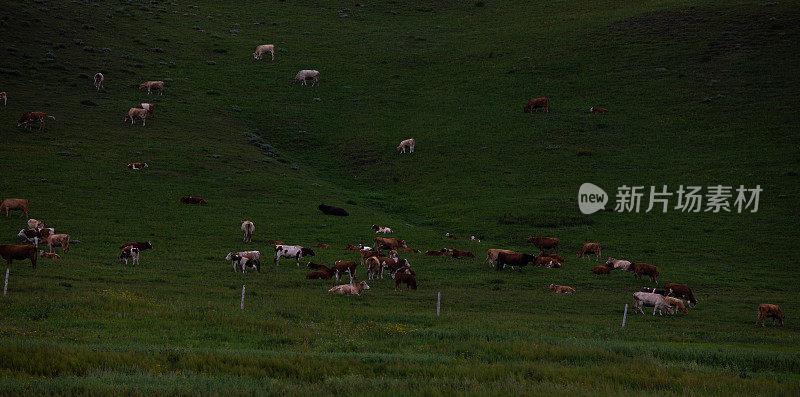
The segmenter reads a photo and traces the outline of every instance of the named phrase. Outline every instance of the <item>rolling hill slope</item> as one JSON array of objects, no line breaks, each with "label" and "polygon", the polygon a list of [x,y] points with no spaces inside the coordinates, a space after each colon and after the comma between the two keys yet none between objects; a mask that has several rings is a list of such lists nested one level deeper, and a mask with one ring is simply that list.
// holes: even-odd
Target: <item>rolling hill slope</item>
[{"label": "rolling hill slope", "polygon": [[[800,222],[798,124],[791,98],[798,96],[798,2],[623,2],[397,2],[341,3],[337,2],[13,1],[0,18],[0,91],[9,92],[9,105],[0,108],[0,196],[30,199],[31,215],[80,241],[59,261],[41,259],[36,270],[25,261],[12,264],[8,295],[0,301],[0,388],[4,394],[203,394],[242,393],[510,394],[531,393],[796,394],[800,386],[800,342],[797,335],[798,262],[793,252]],[[371,224],[390,225],[410,246],[424,251],[451,247],[476,252],[474,261],[406,255],[418,273],[419,291],[394,292],[391,280],[375,280],[361,297],[329,297],[332,281],[305,280],[306,270],[286,261],[274,267],[268,238],[306,246],[332,244],[309,259],[321,263],[355,259],[344,244],[372,242]],[[740,186],[763,188],[758,212],[705,212],[659,211],[632,213],[614,212],[613,194],[622,186]],[[681,282],[693,287],[700,303],[685,316],[628,315],[626,328],[620,328],[624,307],[640,287],[656,285],[621,271],[598,277],[589,272],[596,262],[572,257],[584,242],[601,242],[607,256],[657,264],[663,282]],[[537,253],[525,240],[532,234],[559,237],[565,267],[496,272],[482,263],[487,247]],[[613,195],[605,211],[585,216],[578,210],[577,191],[587,181]],[[224,255],[244,248],[262,250],[262,273],[232,273]],[[155,250],[143,252],[139,267],[117,263],[118,245],[131,240],[152,240]],[[757,305],[761,302],[780,304],[788,318],[784,327],[754,327]],[[156,118],[143,127],[120,122],[130,107],[140,102],[156,103]],[[56,116],[43,131],[15,128],[18,115],[36,109]],[[0,244],[14,243],[25,221],[16,214],[0,218]],[[293,86],[291,79],[299,69],[320,69],[320,87]],[[551,99],[550,113],[522,114],[527,99],[544,96]],[[256,44],[275,43],[276,61],[252,60]],[[136,88],[144,80],[165,80],[164,96],[148,95]],[[315,209],[319,202],[344,207],[351,217],[325,217]],[[247,218],[257,225],[253,244],[242,243],[238,225]],[[397,155],[396,143],[412,136],[418,141],[416,154]],[[546,288],[551,282],[576,287],[575,296],[554,295]],[[209,206],[184,206],[177,199],[186,195],[205,197]],[[482,243],[444,239],[444,232],[482,237]],[[90,80],[97,70],[105,74],[105,89],[97,93]],[[136,160],[150,163],[146,170],[132,173],[123,166]],[[587,114],[590,106],[609,108],[608,114]],[[435,315],[437,293],[442,292],[442,316]],[[239,309],[242,286],[246,286],[244,310]]]}]

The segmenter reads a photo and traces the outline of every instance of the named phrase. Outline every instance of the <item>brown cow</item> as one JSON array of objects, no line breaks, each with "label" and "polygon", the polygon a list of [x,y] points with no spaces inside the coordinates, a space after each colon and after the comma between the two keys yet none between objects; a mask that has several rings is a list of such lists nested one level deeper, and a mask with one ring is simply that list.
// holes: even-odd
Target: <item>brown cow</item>
[{"label": "brown cow", "polygon": [[550,237],[536,237],[530,236],[527,242],[529,243],[533,243],[540,251],[544,251],[550,249],[555,249],[555,253],[558,254],[558,249],[559,239]]},{"label": "brown cow", "polygon": [[135,106],[135,108],[143,109],[146,110],[150,117],[154,118],[154,104],[144,103],[140,103]]},{"label": "brown cow", "polygon": [[541,257],[548,257],[552,258],[560,263],[562,263],[566,260],[563,257],[557,254],[540,252],[538,256]]},{"label": "brown cow", "polygon": [[60,259],[60,257],[58,254],[54,253],[49,253],[42,250],[39,250],[39,256],[42,257],[49,259]]},{"label": "brown cow", "polygon": [[155,90],[159,92],[159,95],[163,95],[164,89],[164,82],[162,81],[146,81],[139,86],[140,89],[147,89],[147,93],[150,94],[152,90]]},{"label": "brown cow", "polygon": [[589,111],[589,113],[595,114],[606,113],[608,112],[608,110],[603,108],[597,108],[591,107]]},{"label": "brown cow", "polygon": [[678,297],[682,297],[688,301],[690,307],[696,307],[697,301],[693,295],[691,288],[685,285],[676,283],[666,283],[664,289],[667,295],[673,295]]},{"label": "brown cow", "polygon": [[400,287],[402,283],[406,284],[408,288],[415,290],[417,289],[417,283],[414,275],[404,272],[397,271],[391,275],[394,280],[395,286],[395,291],[403,291]]},{"label": "brown cow", "polygon": [[540,267],[555,268],[561,268],[562,266],[558,261],[558,260],[549,256],[537,256],[534,262],[534,266]]},{"label": "brown cow", "polygon": [[129,242],[125,243],[118,248],[121,250],[123,250],[131,246],[135,247],[141,250],[153,249],[153,248],[152,244],[148,241],[149,242]]},{"label": "brown cow", "polygon": [[327,244],[317,243],[316,246],[322,249],[330,249],[331,247],[331,246]]},{"label": "brown cow", "polygon": [[420,252],[422,251],[411,248],[406,247],[399,250],[399,252],[417,253],[422,253]]},{"label": "brown cow", "polygon": [[431,256],[446,256],[450,253],[445,249],[441,249],[443,250],[430,250],[425,252],[424,255]]},{"label": "brown cow", "polygon": [[511,253],[499,252],[497,258],[497,265],[496,270],[499,271],[503,269],[506,264],[512,267],[518,267],[519,271],[530,262],[535,262],[535,257],[529,254],[519,253]]},{"label": "brown cow", "polygon": [[600,260],[601,256],[601,245],[598,243],[585,243],[577,255],[577,259],[583,257],[584,255],[589,259],[591,254],[596,254],[596,260]]},{"label": "brown cow", "polygon": [[349,251],[357,251],[359,250],[358,247],[355,246],[351,244],[347,244],[345,249]]},{"label": "brown cow", "polygon": [[524,113],[530,113],[534,112],[536,108],[542,108],[543,112],[549,112],[549,98],[545,97],[532,99],[523,108]]},{"label": "brown cow", "polygon": [[0,204],[0,213],[4,210],[6,211],[6,217],[10,216],[9,213],[10,210],[21,210],[22,212],[21,216],[28,217],[28,199],[17,199],[9,198],[3,200]]},{"label": "brown cow", "polygon": [[48,115],[44,112],[40,112],[28,112],[24,113],[18,121],[17,127],[24,125],[30,130],[32,129],[30,123],[38,121],[40,124],[39,130],[42,130],[45,126],[45,120],[46,116],[55,120],[55,117]]},{"label": "brown cow", "polygon": [[575,289],[571,287],[552,284],[550,284],[549,289],[550,289],[556,293],[561,293],[570,294],[575,293]]},{"label": "brown cow", "polygon": [[188,197],[182,197],[180,200],[181,203],[190,204],[196,204],[207,205],[207,202],[203,198],[186,196]]},{"label": "brown cow", "polygon": [[30,259],[33,268],[36,268],[37,258],[36,247],[32,245],[15,245],[5,244],[0,246],[0,256],[7,261],[7,265],[11,265],[14,259],[21,260]]},{"label": "brown cow", "polygon": [[659,275],[659,271],[657,270],[656,266],[644,263],[632,263],[628,270],[628,271],[632,271],[635,273],[635,277],[641,279],[642,274],[648,275],[651,279],[652,282],[656,282]]},{"label": "brown cow", "polygon": [[62,254],[69,254],[69,250],[70,234],[51,234],[46,237],[44,241],[46,241],[50,252],[54,252],[54,247],[62,246]]},{"label": "brown cow", "polygon": [[356,272],[357,262],[351,261],[335,261],[334,266],[330,268],[335,276],[337,281],[339,280],[340,276],[346,273],[350,275],[350,282],[352,283]]},{"label": "brown cow", "polygon": [[781,311],[780,307],[778,305],[768,304],[760,304],[758,308],[758,314],[756,326],[760,320],[763,328],[765,325],[765,319],[770,316],[773,320],[773,327],[775,324],[775,319],[778,319],[780,323],[780,326],[782,326],[785,318]]},{"label": "brown cow", "polygon": [[502,249],[488,249],[487,252],[487,257],[484,262],[485,265],[488,260],[490,267],[494,266],[494,262],[497,261],[498,254],[501,252],[508,253],[514,253],[514,251]]},{"label": "brown cow", "polygon": [[382,249],[392,250],[392,249],[396,250],[400,248],[406,248],[407,246],[404,240],[399,240],[396,238],[391,238],[375,237],[374,242],[375,248],[379,249],[384,248]]},{"label": "brown cow", "polygon": [[472,252],[468,251],[463,251],[455,249],[449,249],[449,254],[454,258],[475,258],[475,256]]},{"label": "brown cow", "polygon": [[595,267],[592,269],[592,273],[599,275],[605,274],[609,274],[613,270],[613,266],[608,266],[604,264],[605,265],[599,265]]}]

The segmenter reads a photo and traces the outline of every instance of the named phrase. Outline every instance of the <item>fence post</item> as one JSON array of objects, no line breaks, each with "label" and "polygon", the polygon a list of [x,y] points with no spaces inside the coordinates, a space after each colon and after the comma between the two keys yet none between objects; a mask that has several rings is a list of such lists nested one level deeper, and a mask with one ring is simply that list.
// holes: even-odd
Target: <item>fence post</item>
[{"label": "fence post", "polygon": [[440,313],[441,293],[442,292],[438,292],[437,295],[437,308],[436,312],[438,318],[440,314]]},{"label": "fence post", "polygon": [[245,294],[245,285],[243,285],[242,292],[241,302],[241,306],[240,309],[243,310]]},{"label": "fence post", "polygon": [[3,296],[5,297],[7,293],[7,289],[9,277],[10,268],[7,268],[6,274],[5,276],[5,280]]},{"label": "fence post", "polygon": [[626,327],[625,326],[627,312],[628,308],[628,304],[626,302],[622,323],[622,328]]}]

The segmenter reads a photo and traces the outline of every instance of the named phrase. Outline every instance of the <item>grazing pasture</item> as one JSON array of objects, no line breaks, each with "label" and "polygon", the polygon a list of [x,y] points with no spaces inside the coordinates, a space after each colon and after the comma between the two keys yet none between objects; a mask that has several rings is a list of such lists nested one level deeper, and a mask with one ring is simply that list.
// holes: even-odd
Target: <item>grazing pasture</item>
[{"label": "grazing pasture", "polygon": [[[0,301],[0,394],[73,394],[374,393],[389,394],[799,394],[800,385],[800,270],[796,250],[800,220],[800,154],[797,113],[800,11],[796,1],[719,3],[707,1],[577,2],[368,2],[344,5],[340,2],[105,2],[12,0],[3,3],[0,89],[12,99],[0,109],[0,198],[27,198],[29,215],[73,240],[60,260],[13,261],[7,293]],[[274,251],[267,238],[309,248],[323,240],[333,248],[315,250],[314,263],[360,260],[343,246],[374,243],[373,225],[392,225],[392,236],[423,252],[451,248],[476,254],[464,259],[401,252],[415,273],[418,290],[395,292],[392,278],[373,279],[360,297],[328,294],[336,279],[306,279],[309,268],[264,260],[259,272],[231,272],[226,253],[259,250],[268,260]],[[619,186],[721,185],[763,187],[758,213],[650,211],[615,213],[613,195]],[[644,286],[663,288],[664,282],[688,285],[699,303],[678,316],[634,315],[632,295]],[[536,257],[540,250],[526,239],[530,236],[557,237],[562,268],[525,267],[500,273],[481,263],[488,249],[507,249]],[[658,284],[618,269],[599,276],[591,271],[610,257],[657,266]],[[613,196],[603,211],[583,216],[577,206],[578,187],[589,181]],[[158,120],[141,129],[120,122],[121,117],[137,102],[159,107]],[[0,244],[23,244],[17,235],[28,223],[15,212],[0,217]],[[140,264],[127,266],[118,262],[121,243],[153,242]],[[780,305],[784,326],[755,326],[758,304]],[[20,115],[35,110],[57,118],[44,129],[16,127]],[[321,84],[292,85],[297,70],[318,69]],[[519,107],[536,97],[549,97],[549,112],[522,113]],[[601,260],[573,257],[587,241],[602,244]],[[254,60],[254,47],[273,42],[275,59]],[[345,208],[350,216],[325,216],[317,207],[321,202]],[[398,155],[397,143],[412,136],[419,145],[412,155]],[[259,226],[245,243],[238,222],[247,219]],[[143,81],[164,81],[164,92],[139,90]],[[179,199],[189,195],[205,198],[208,205],[184,205]],[[573,286],[575,294],[553,294],[549,284]],[[119,164],[151,163],[145,172],[130,172]],[[612,110],[600,116],[586,112],[598,104]],[[91,84],[98,70],[105,77],[100,91]],[[480,236],[481,243],[442,235]],[[356,281],[367,279],[366,268],[359,264]],[[436,316],[437,291],[442,293],[441,316]],[[625,329],[621,325],[625,304],[629,305]]]}]

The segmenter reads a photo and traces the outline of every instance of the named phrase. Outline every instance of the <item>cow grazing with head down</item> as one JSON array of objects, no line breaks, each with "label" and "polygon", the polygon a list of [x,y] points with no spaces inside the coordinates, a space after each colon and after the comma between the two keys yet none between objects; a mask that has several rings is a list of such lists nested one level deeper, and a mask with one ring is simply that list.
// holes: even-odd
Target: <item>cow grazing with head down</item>
[{"label": "cow grazing with head down", "polygon": [[164,89],[164,82],[162,81],[146,81],[139,86],[139,89],[146,89],[148,94],[149,95],[153,90],[158,91],[159,95],[163,95]]},{"label": "cow grazing with head down", "polygon": [[30,124],[34,122],[39,122],[40,126],[39,130],[42,130],[45,126],[45,118],[50,118],[55,120],[55,116],[48,115],[44,112],[37,111],[35,112],[28,112],[24,113],[18,121],[17,127],[25,125],[24,126],[30,130],[32,129]]},{"label": "cow grazing with head down", "polygon": [[249,221],[243,221],[241,227],[241,229],[243,233],[243,241],[246,242],[251,242],[253,231],[254,233],[254,226],[253,222]]},{"label": "cow grazing with head down", "polygon": [[549,98],[545,97],[539,98],[531,99],[523,108],[524,113],[533,113],[537,109],[541,108],[543,112],[549,112]]},{"label": "cow grazing with head down", "polygon": [[246,273],[246,268],[254,268],[260,273],[260,251],[255,250],[253,251],[229,252],[225,258],[225,260],[231,260],[235,273],[239,267],[242,269],[242,273]]},{"label": "cow grazing with head down", "polygon": [[341,208],[333,206],[323,205],[325,204],[321,204],[316,208],[319,210],[325,214],[325,215],[342,216],[349,216],[349,213],[345,210]]},{"label": "cow grazing with head down", "polygon": [[145,109],[143,110],[147,111],[148,116],[154,119],[155,118],[154,113],[154,109],[155,105],[154,104],[146,103],[140,103],[135,106],[135,108],[141,109]]},{"label": "cow grazing with head down", "polygon": [[682,300],[675,298],[667,296],[663,297],[669,305],[673,308],[673,314],[674,314],[678,311],[688,315],[688,311],[684,305]]},{"label": "cow grazing with head down", "polygon": [[590,258],[592,253],[596,255],[596,260],[600,260],[601,256],[601,245],[598,243],[585,243],[577,254],[577,258],[585,257]]},{"label": "cow grazing with head down", "polygon": [[765,325],[765,321],[767,317],[771,317],[773,320],[773,327],[775,324],[775,320],[778,319],[781,327],[783,325],[785,317],[782,312],[778,305],[770,304],[760,304],[758,308],[758,314],[756,323],[756,326],[760,320],[763,328]]},{"label": "cow grazing with head down", "polygon": [[644,314],[642,307],[646,306],[650,306],[654,307],[653,316],[658,311],[660,315],[663,315],[661,310],[664,309],[670,314],[674,314],[674,309],[666,300],[663,295],[643,292],[636,292],[634,295],[634,305],[633,303],[634,313],[637,309],[642,314]]},{"label": "cow grazing with head down", "polygon": [[309,248],[305,248],[301,246],[277,245],[276,244],[275,249],[274,265],[278,265],[280,257],[291,258],[296,258],[296,265],[299,266],[301,258],[308,256],[314,256],[315,254],[313,250]]},{"label": "cow grazing with head down", "polygon": [[406,153],[407,148],[409,153],[413,153],[415,150],[415,140],[412,138],[410,138],[405,140],[401,141],[397,148],[398,152],[401,153]]},{"label": "cow grazing with head down", "polygon": [[297,74],[295,78],[293,79],[293,83],[301,82],[302,85],[307,85],[306,80],[312,80],[312,87],[319,86],[319,76],[320,72],[316,70],[300,70]]},{"label": "cow grazing with head down", "polygon": [[8,265],[12,264],[13,260],[19,260],[30,259],[33,268],[36,268],[37,260],[36,247],[32,245],[16,245],[4,244],[0,246],[0,257],[6,260]]},{"label": "cow grazing with head down", "polygon": [[532,243],[541,251],[549,250],[554,248],[556,255],[558,252],[559,239],[550,237],[536,237],[530,236],[527,242]]},{"label": "cow grazing with head down", "polygon": [[103,85],[104,79],[104,75],[99,72],[94,75],[94,85],[97,90],[100,91]]},{"label": "cow grazing with head down", "polygon": [[185,204],[200,205],[207,205],[208,203],[202,198],[197,197],[185,196],[180,199],[180,202]]},{"label": "cow grazing with head down", "polygon": [[253,54],[255,60],[261,60],[264,53],[271,53],[271,60],[274,61],[275,59],[275,48],[273,44],[264,44],[256,47],[255,51]]},{"label": "cow grazing with head down", "polygon": [[148,115],[148,111],[144,109],[136,108],[130,108],[128,114],[124,117],[123,122],[130,120],[132,125],[135,124],[135,120],[138,118],[142,120],[142,126],[146,126],[146,119]]},{"label": "cow grazing with head down", "polygon": [[664,291],[666,292],[666,295],[680,297],[688,301],[690,307],[696,307],[697,301],[693,295],[693,292],[691,288],[685,285],[676,283],[666,283],[664,287]]},{"label": "cow grazing with head down", "polygon": [[10,210],[18,210],[22,211],[21,216],[28,217],[28,199],[20,199],[8,198],[3,200],[0,204],[0,211],[1,213],[4,209],[8,218]]},{"label": "cow grazing with head down", "polygon": [[45,227],[45,226],[44,222],[34,219],[33,220],[32,218],[27,220],[28,229],[41,229]]}]

